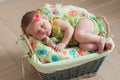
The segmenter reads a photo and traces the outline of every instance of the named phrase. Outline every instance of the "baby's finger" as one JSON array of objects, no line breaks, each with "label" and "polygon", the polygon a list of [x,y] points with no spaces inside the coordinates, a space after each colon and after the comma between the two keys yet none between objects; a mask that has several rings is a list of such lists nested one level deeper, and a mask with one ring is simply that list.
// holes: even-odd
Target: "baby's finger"
[{"label": "baby's finger", "polygon": [[62,47],[59,46],[55,47],[55,51],[57,51],[57,52],[61,50],[61,48]]},{"label": "baby's finger", "polygon": [[50,45],[51,47],[55,46],[55,45],[51,40]]},{"label": "baby's finger", "polygon": [[48,39],[45,39],[46,44],[48,44]]},{"label": "baby's finger", "polygon": [[54,50],[55,50],[56,45],[54,43],[52,46],[53,51]]},{"label": "baby's finger", "polygon": [[50,46],[50,42],[48,40],[48,46]]}]

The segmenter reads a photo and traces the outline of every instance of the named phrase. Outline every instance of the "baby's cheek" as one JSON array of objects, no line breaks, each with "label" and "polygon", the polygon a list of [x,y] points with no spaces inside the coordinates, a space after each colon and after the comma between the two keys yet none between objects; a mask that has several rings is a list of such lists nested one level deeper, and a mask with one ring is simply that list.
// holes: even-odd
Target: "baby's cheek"
[{"label": "baby's cheek", "polygon": [[37,37],[38,40],[42,40],[41,39],[40,35],[39,37]]}]

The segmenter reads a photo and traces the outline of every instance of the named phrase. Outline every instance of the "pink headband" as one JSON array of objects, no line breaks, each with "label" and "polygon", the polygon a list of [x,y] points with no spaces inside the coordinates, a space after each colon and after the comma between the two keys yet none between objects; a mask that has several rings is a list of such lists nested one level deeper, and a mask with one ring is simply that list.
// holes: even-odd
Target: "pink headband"
[{"label": "pink headband", "polygon": [[40,15],[40,9],[37,9],[37,13],[35,14],[34,15],[32,20],[28,25],[26,31],[27,34],[29,34],[29,30],[31,25],[33,22],[37,22],[40,21],[41,16]]}]

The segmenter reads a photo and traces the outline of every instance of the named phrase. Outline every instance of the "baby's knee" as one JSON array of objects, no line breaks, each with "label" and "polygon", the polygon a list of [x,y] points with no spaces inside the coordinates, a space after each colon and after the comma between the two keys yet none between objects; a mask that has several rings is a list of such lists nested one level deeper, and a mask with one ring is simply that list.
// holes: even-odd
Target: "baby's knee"
[{"label": "baby's knee", "polygon": [[74,33],[74,38],[77,40],[83,39],[82,38],[84,35],[85,34],[81,31],[78,32],[78,31]]}]

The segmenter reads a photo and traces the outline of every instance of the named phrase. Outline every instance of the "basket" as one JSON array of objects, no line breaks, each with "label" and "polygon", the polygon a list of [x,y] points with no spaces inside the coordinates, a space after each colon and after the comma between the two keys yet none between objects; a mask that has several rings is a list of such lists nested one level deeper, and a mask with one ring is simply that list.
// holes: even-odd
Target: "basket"
[{"label": "basket", "polygon": [[53,73],[43,73],[39,72],[39,74],[42,79],[43,80],[70,80],[70,79],[78,77],[78,76],[87,77],[95,76],[99,68],[103,61],[104,61],[105,57],[102,57],[102,58],[94,60],[95,61],[91,61],[82,65],[81,65],[67,69],[59,71],[57,71]]},{"label": "basket", "polygon": [[[101,54],[95,53],[85,56],[81,57],[78,57],[74,59],[69,59],[71,60],[70,63],[67,61],[69,61],[68,59],[66,60],[59,61],[57,62],[44,64],[40,62],[36,55],[35,55],[33,50],[28,39],[25,34],[21,37],[24,39],[27,46],[29,50],[28,49],[29,53],[28,51],[29,59],[28,57],[29,62],[33,65],[38,72],[40,76],[41,80],[69,80],[76,77],[81,76],[87,77],[92,76],[97,73],[97,72],[105,58],[111,51],[112,53],[113,47],[114,49],[114,44],[111,38],[110,32],[109,25],[106,19],[104,19],[106,18],[102,16],[100,17],[95,17],[102,20],[103,20],[103,21],[105,25],[106,33],[105,37],[109,39],[113,46],[111,50],[105,51]],[[68,62],[68,63],[64,63],[67,62]],[[63,66],[64,64],[64,68]]]}]

